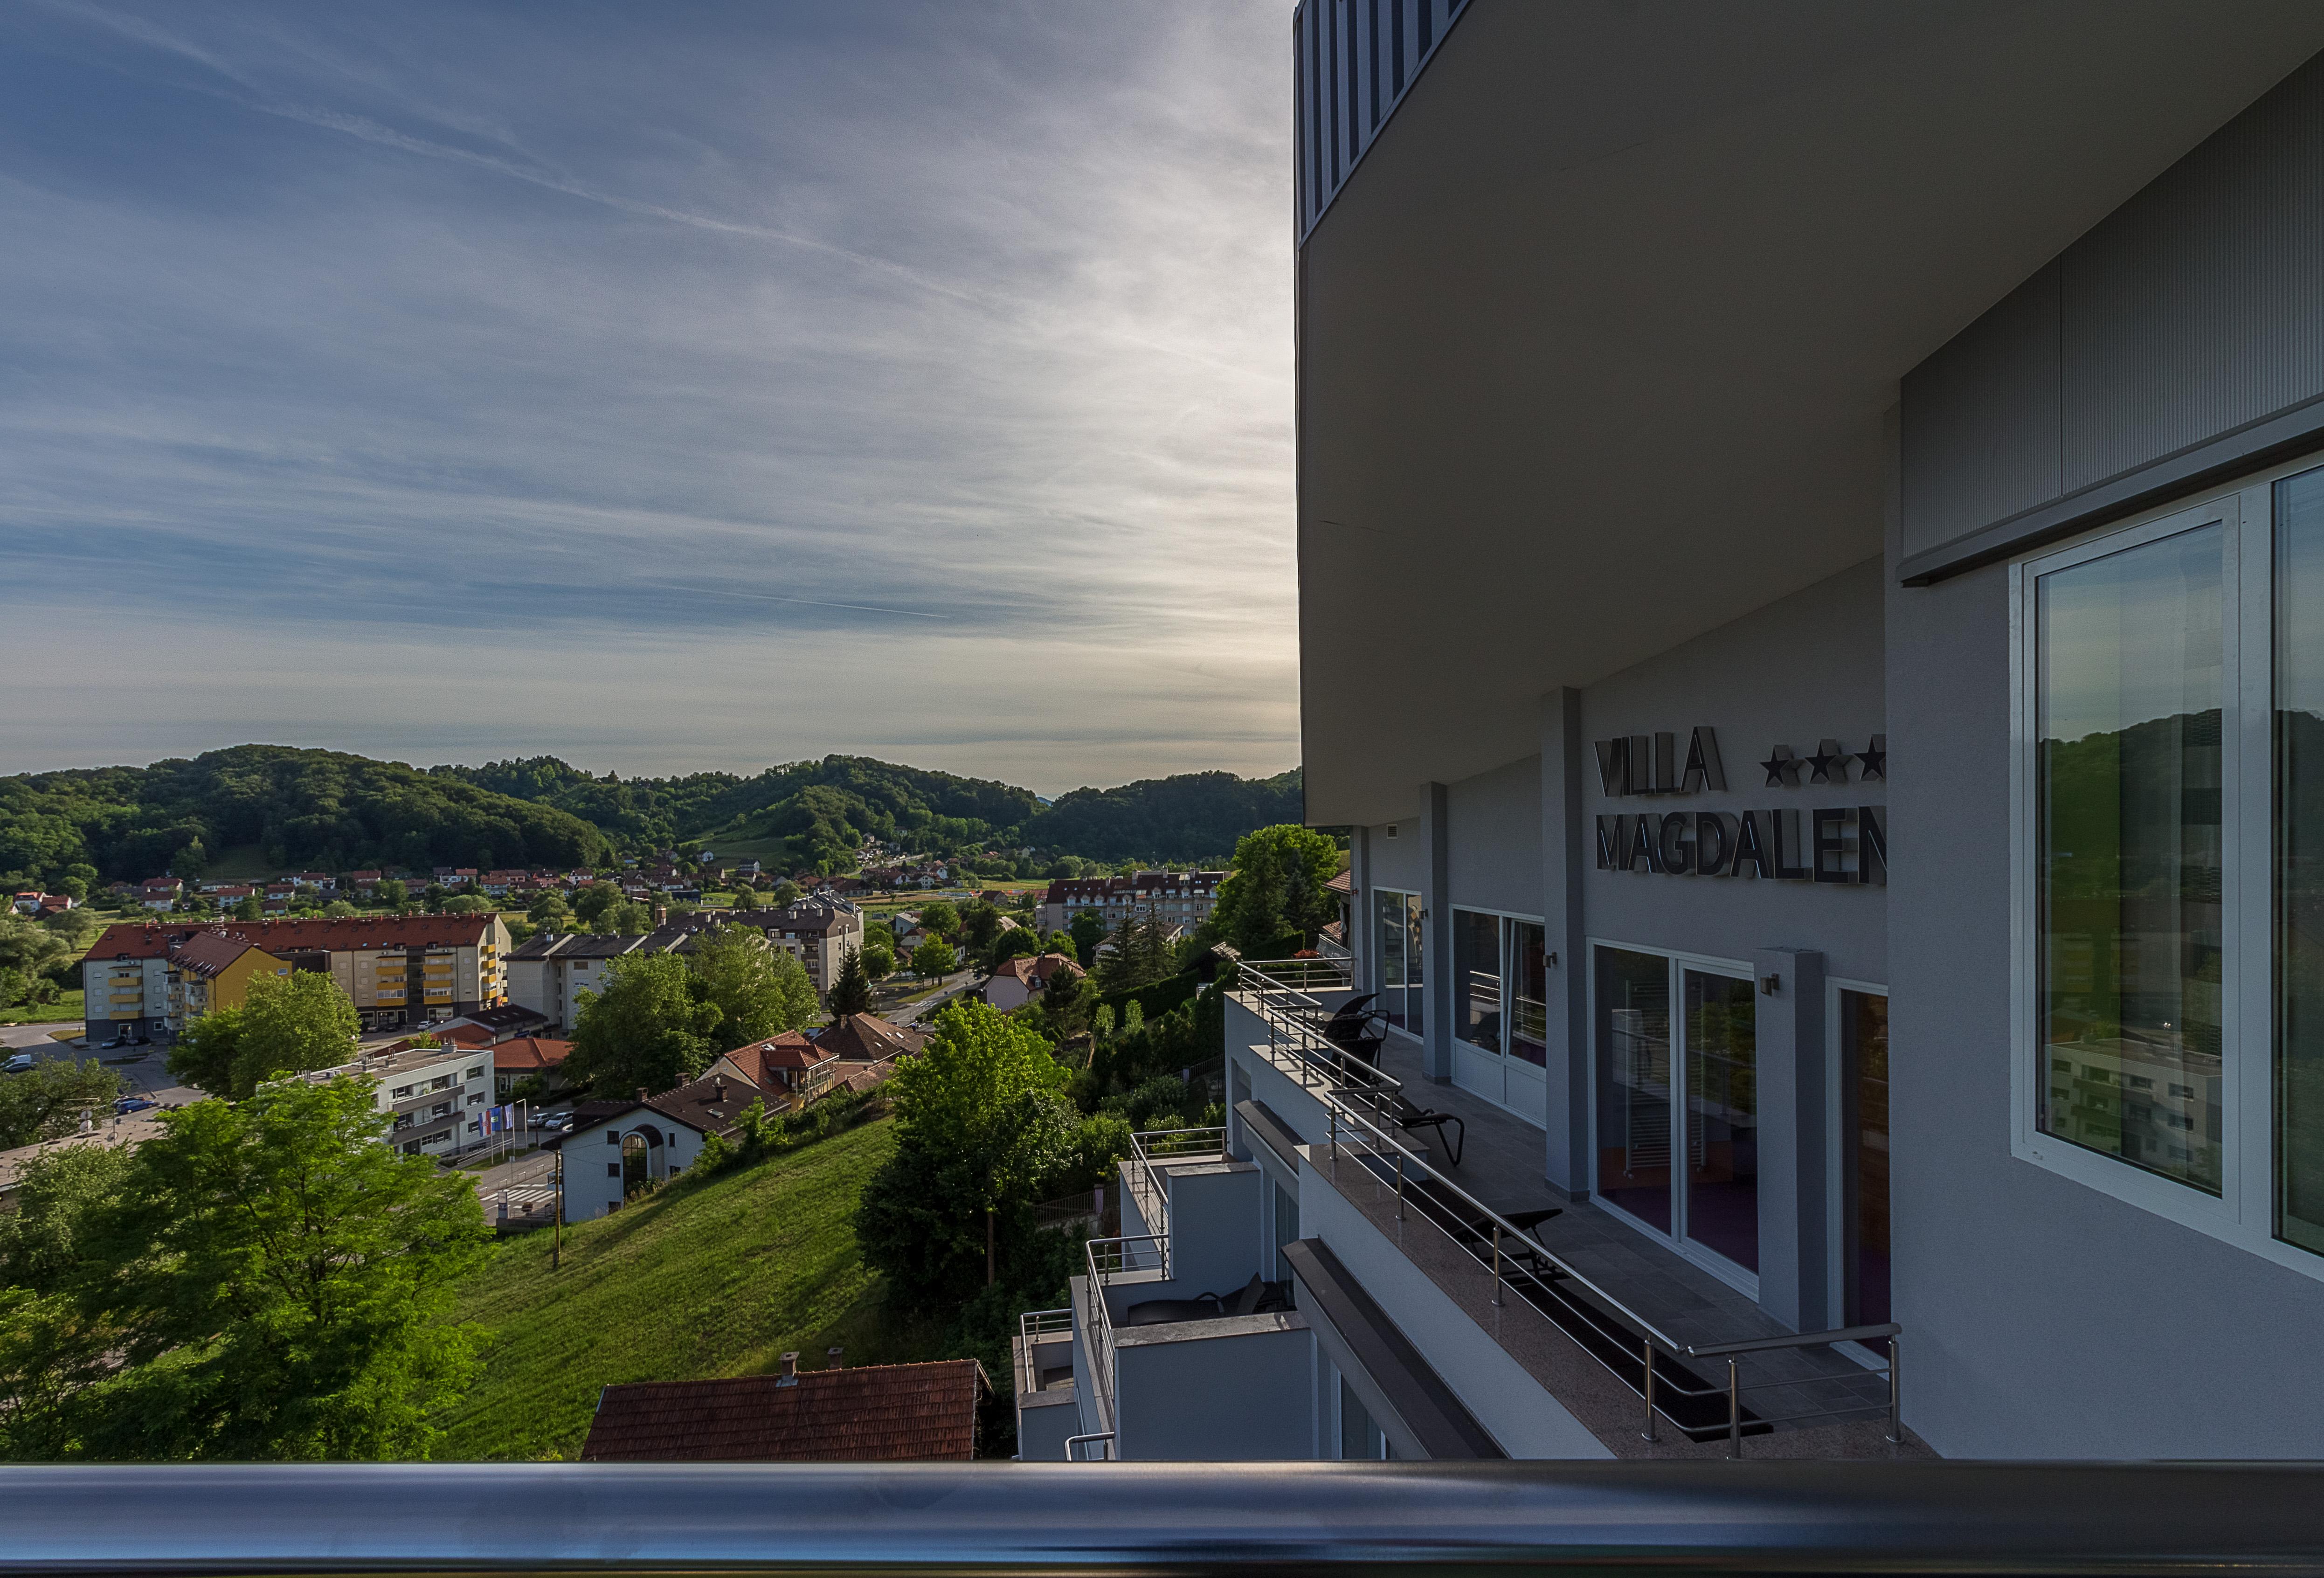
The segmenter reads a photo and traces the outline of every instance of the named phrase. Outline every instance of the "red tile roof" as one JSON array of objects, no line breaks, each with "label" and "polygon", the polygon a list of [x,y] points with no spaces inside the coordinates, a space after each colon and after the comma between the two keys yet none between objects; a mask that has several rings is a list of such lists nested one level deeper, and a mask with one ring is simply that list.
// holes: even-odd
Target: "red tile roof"
[{"label": "red tile roof", "polygon": [[460,1022],[441,1026],[433,1032],[440,1040],[466,1047],[482,1047],[493,1045],[494,1038],[493,1031],[486,1028],[470,1023]]},{"label": "red tile roof", "polygon": [[559,1066],[571,1054],[570,1041],[539,1038],[520,1038],[500,1043],[493,1048],[495,1072],[538,1071]]},{"label": "red tile roof", "polygon": [[816,1046],[849,1060],[872,1062],[921,1051],[927,1039],[926,1032],[899,1027],[868,1012],[844,1016],[815,1034]]},{"label": "red tile roof", "polygon": [[417,916],[370,917],[230,923],[227,927],[133,923],[111,925],[91,946],[88,957],[101,961],[124,956],[134,958],[164,957],[188,939],[204,930],[218,930],[274,953],[438,946],[475,946],[497,918],[493,916]]},{"label": "red tile roof", "polygon": [[172,963],[178,967],[206,978],[214,978],[252,949],[252,945],[245,940],[217,931],[205,931],[191,937],[171,956]]},{"label": "red tile roof", "polygon": [[788,1088],[788,1082],[776,1071],[808,1068],[835,1058],[836,1052],[820,1048],[804,1034],[795,1030],[783,1032],[770,1039],[733,1049],[724,1056],[747,1081],[764,1092]]},{"label": "red tile roof", "polygon": [[788,1386],[777,1374],[706,1380],[620,1384],[604,1387],[580,1455],[583,1461],[661,1462],[791,1462],[969,1461],[976,1452],[978,1404],[988,1385],[980,1364],[974,1360],[803,1371]]}]

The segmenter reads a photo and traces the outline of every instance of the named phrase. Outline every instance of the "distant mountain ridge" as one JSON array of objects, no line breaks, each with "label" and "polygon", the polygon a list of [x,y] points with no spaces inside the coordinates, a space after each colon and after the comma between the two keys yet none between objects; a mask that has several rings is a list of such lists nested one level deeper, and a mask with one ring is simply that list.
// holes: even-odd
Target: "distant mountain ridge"
[{"label": "distant mountain ridge", "polygon": [[777,765],[752,776],[708,771],[659,779],[597,776],[551,756],[423,770],[344,752],[249,744],[152,764],[0,777],[0,884],[52,888],[68,878],[134,881],[248,847],[276,869],[352,870],[370,866],[600,866],[623,854],[687,843],[779,849],[789,868],[844,869],[866,835],[945,854],[993,846],[1100,861],[1222,861],[1250,829],[1302,817],[1300,770],[1258,780],[1213,771],[1072,791],[1046,807],[1028,789],[845,754]]}]

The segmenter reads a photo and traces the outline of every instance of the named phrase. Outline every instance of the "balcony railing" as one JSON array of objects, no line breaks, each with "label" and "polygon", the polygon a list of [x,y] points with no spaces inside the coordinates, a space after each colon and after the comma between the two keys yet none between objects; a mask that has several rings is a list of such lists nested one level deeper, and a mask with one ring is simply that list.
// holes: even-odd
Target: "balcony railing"
[{"label": "balcony railing", "polygon": [[[1381,1201],[1393,1195],[1396,1222],[1425,1221],[1465,1254],[1491,1269],[1494,1305],[1511,1288],[1574,1338],[1582,1351],[1641,1397],[1644,1441],[1655,1442],[1660,1418],[1693,1441],[1726,1436],[1729,1457],[1741,1457],[1743,1438],[1782,1426],[1886,1415],[1886,1440],[1901,1444],[1901,1325],[1891,1323],[1712,1343],[1691,1343],[1674,1337],[1474,1195],[1389,1132],[1395,1081],[1321,1036],[1329,1011],[1314,995],[1317,961],[1289,961],[1300,968],[1297,986],[1282,979],[1283,961],[1240,964],[1235,995],[1268,1027],[1270,1060],[1318,1075],[1303,1083],[1326,1109],[1329,1165],[1336,1180],[1343,1150],[1355,1161]],[[1772,1416],[1746,1408],[1745,1394],[1778,1388],[1795,1391],[1832,1382],[1794,1378],[1744,1382],[1741,1357],[1753,1352],[1886,1341],[1885,1399]],[[1685,1364],[1704,1359],[1722,1363],[1726,1385],[1706,1384]]]},{"label": "balcony railing", "polygon": [[1158,1160],[1224,1157],[1225,1131],[1223,1126],[1135,1133],[1132,1137],[1133,1152],[1125,1169],[1130,1188],[1144,1223],[1157,1235],[1167,1236],[1169,1231],[1168,1198],[1166,1180],[1155,1164]]},{"label": "balcony railing", "polygon": [[[1116,1430],[1114,1333],[1103,1290],[1116,1278],[1132,1273],[1157,1273],[1161,1281],[1170,1277],[1170,1241],[1167,1232],[1088,1240],[1084,1249],[1088,1274],[1084,1287],[1083,1334],[1099,1419],[1103,1427],[1101,1456],[1113,1457],[1112,1433]],[[1094,1435],[1089,1444],[1102,1444]]]},{"label": "balcony railing", "polygon": [[2324,1471],[2312,1465],[1399,1463],[1147,1463],[1093,1490],[1086,1472],[1061,1463],[476,1463],[60,1466],[0,1469],[0,1575],[325,1574],[506,1573],[555,1578],[682,1573],[1025,1575],[1314,1573],[1342,1566],[1370,1576],[1622,1572],[1658,1575],[1901,1574],[2284,1578],[2324,1568]]}]

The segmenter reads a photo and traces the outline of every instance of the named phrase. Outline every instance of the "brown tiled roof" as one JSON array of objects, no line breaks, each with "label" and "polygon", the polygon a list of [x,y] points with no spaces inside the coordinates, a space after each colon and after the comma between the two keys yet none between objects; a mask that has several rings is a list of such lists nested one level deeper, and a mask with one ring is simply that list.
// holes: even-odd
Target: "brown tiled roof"
[{"label": "brown tiled roof", "polygon": [[217,931],[205,931],[189,937],[171,956],[171,962],[178,967],[206,978],[214,978],[252,949],[248,941]]},{"label": "brown tiled roof", "polygon": [[109,926],[92,946],[88,956],[93,959],[164,957],[200,931],[214,931],[275,953],[436,946],[475,946],[497,918],[489,914],[475,916],[416,916],[290,919],[199,926],[128,923]]},{"label": "brown tiled roof", "polygon": [[835,1057],[836,1052],[820,1048],[800,1031],[785,1031],[770,1039],[736,1048],[724,1055],[747,1080],[763,1091],[783,1088],[784,1081],[773,1071],[784,1069],[804,1069]]},{"label": "brown tiled roof", "polygon": [[490,1029],[475,1024],[456,1022],[438,1027],[434,1032],[439,1040],[466,1047],[484,1047],[493,1044],[495,1036]]},{"label": "brown tiled roof", "polygon": [[794,1462],[968,1461],[975,1455],[978,1404],[988,1385],[980,1364],[973,1359],[798,1372],[791,1385],[774,1374],[721,1380],[608,1385],[604,1389],[580,1455],[583,1461],[658,1462]]},{"label": "brown tiled roof", "polygon": [[562,1065],[571,1053],[571,1043],[567,1041],[538,1038],[521,1038],[500,1043],[493,1048],[495,1070],[507,1072],[549,1069]]},{"label": "brown tiled roof", "polygon": [[872,1062],[919,1052],[927,1042],[926,1033],[899,1027],[875,1015],[862,1013],[844,1016],[814,1035],[817,1047],[849,1060]]}]

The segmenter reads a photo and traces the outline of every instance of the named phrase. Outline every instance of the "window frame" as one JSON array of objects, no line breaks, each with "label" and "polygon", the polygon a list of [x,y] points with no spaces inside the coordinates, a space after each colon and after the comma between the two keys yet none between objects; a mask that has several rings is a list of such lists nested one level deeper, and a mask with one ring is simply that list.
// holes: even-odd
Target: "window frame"
[{"label": "window frame", "polygon": [[[2274,767],[2275,484],[2324,466],[2324,453],[2311,453],[2012,560],[2007,577],[2010,674],[2010,1138],[2012,1156],[2108,1197],[2324,1281],[2324,1257],[2275,1238]],[[2039,790],[2037,586],[2042,576],[2217,522],[2222,537],[2221,819],[2221,1188],[2218,1196],[2047,1133],[2037,1127],[2037,1106],[2050,1071],[2040,1029]]]},{"label": "window frame", "polygon": [[[1842,998],[1848,992],[1892,1000],[1887,983],[1828,974],[1824,983],[1825,1145],[1827,1325],[1836,1328],[1846,1324],[1844,1262],[1846,1186],[1845,1154],[1849,1140],[1844,1122]],[[1885,1366],[1886,1359],[1856,1343],[1835,1345],[1842,1353],[1876,1370]],[[1893,1168],[1894,1126],[1892,1107],[1890,1136]]]},{"label": "window frame", "polygon": [[[1584,1047],[1588,1068],[1587,1098],[1590,1195],[1592,1205],[1756,1302],[1760,1297],[1761,1276],[1687,1236],[1687,1205],[1678,1181],[1683,1174],[1685,1106],[1683,1066],[1688,1055],[1682,1026],[1685,970],[1757,983],[1757,971],[1751,962],[1593,935],[1586,937],[1588,968],[1586,986],[1588,1034]],[[1605,1198],[1597,1191],[1599,1142],[1598,949],[1611,948],[1665,960],[1672,1009],[1672,1204],[1673,1231],[1667,1233]]]}]

